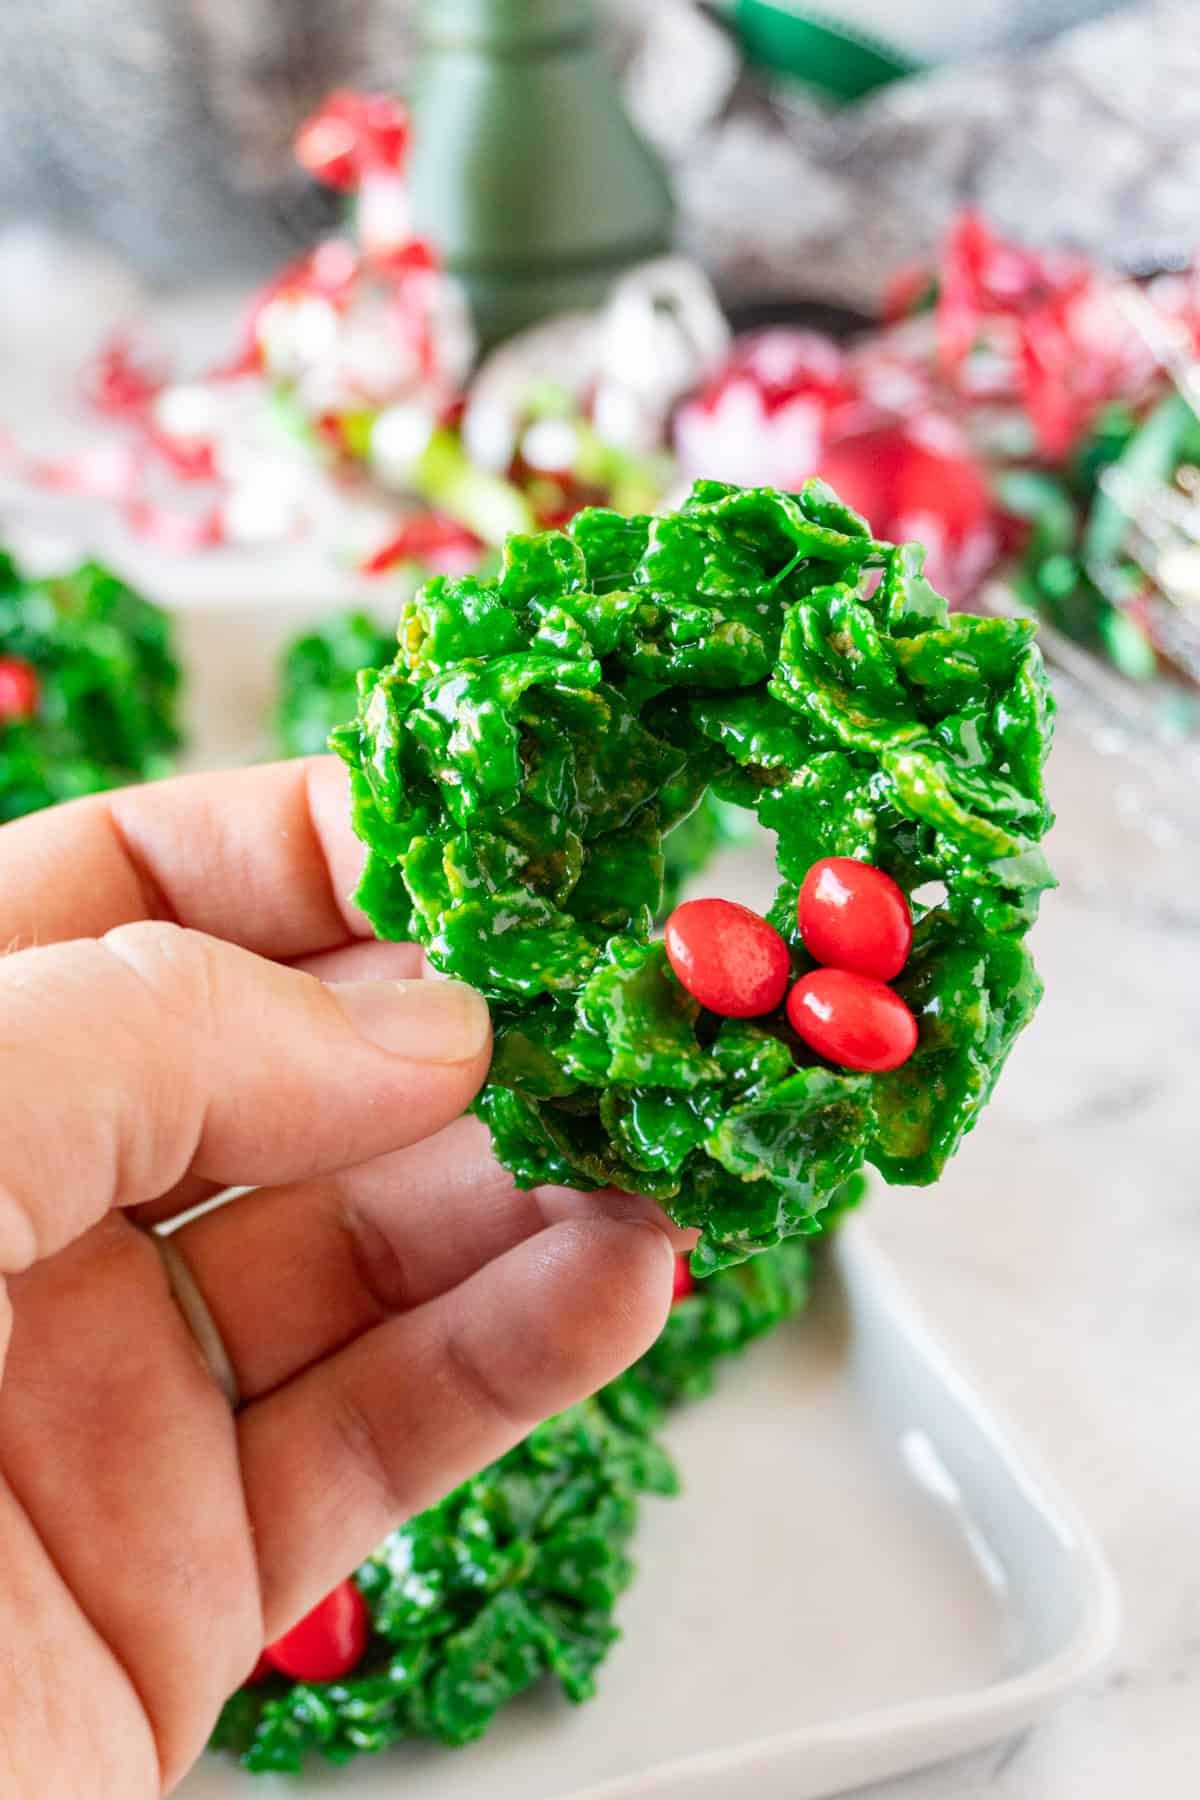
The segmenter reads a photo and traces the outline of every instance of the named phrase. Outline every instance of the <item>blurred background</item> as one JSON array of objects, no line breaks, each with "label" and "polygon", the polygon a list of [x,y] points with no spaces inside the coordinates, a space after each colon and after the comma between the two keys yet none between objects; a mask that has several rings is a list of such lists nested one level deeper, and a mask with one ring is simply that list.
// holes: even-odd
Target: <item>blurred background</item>
[{"label": "blurred background", "polygon": [[172,610],[228,603],[242,623],[237,669],[191,679],[193,758],[264,751],[278,653],[297,621],[358,602],[386,624],[404,580],[485,561],[508,530],[562,520],[580,503],[649,509],[700,475],[794,486],[819,471],[890,536],[919,536],[954,603],[1037,612],[1050,658],[1106,778],[1069,876],[1142,909],[1195,918],[1194,888],[1167,879],[1196,822],[1196,681],[1200,675],[1200,432],[1191,406],[1200,306],[1193,256],[1200,177],[1200,33],[1190,0],[981,0],[981,4],[690,0],[442,0],[440,4],[116,0],[101,14],[77,0],[8,0],[0,15],[5,82],[0,180],[0,528],[33,564],[94,552]]},{"label": "blurred background", "polygon": [[[585,503],[638,511],[669,503],[697,476],[791,487],[821,473],[887,537],[921,539],[933,577],[961,607],[1037,614],[1061,707],[1051,854],[1064,880],[1037,935],[1049,996],[981,1130],[936,1193],[877,1201],[874,1227],[982,1377],[1079,1493],[1110,1548],[1127,1592],[1127,1628],[1117,1674],[1023,1751],[887,1791],[910,1800],[1100,1800],[1188,1791],[1200,1646],[1189,1543],[1200,1470],[1195,1399],[1197,1234],[1190,1089],[1200,1070],[1194,1007],[1200,910],[1200,271],[1200,18],[1193,0],[734,0],[722,6],[683,0],[239,0],[6,0],[0,14],[0,497],[0,818],[168,768],[315,750],[354,706],[354,671],[385,658],[399,601],[424,574],[493,568],[505,532],[561,523]],[[726,893],[767,867],[718,808],[699,822],[690,867],[715,849]]]},{"label": "blurred background", "polygon": [[[822,293],[873,301],[892,261],[929,251],[955,206],[972,199],[999,227],[1043,242],[1064,238],[1124,266],[1151,266],[1189,255],[1196,151],[1196,56],[1186,3],[1121,5],[1119,0],[986,0],[956,8],[937,0],[835,0],[816,8],[762,1],[702,8],[688,0],[613,0],[602,12],[634,119],[675,169],[684,243],[713,260],[727,292]],[[100,241],[153,280],[209,279],[214,269],[260,275],[331,222],[336,208],[297,169],[290,150],[297,125],[337,86],[403,91],[414,71],[416,6],[403,0],[248,0],[234,8],[209,0],[115,0],[100,13],[83,0],[8,0],[0,20],[0,50],[8,77],[0,160],[0,204],[10,217],[41,217]],[[920,70],[919,78],[889,92],[889,79]]]},{"label": "blurred background", "polygon": [[[1190,0],[980,0],[979,5],[663,0],[444,0],[438,4],[117,0],[101,14],[78,0],[10,0],[0,13],[5,88],[0,143],[0,497],[10,542],[35,560],[92,550],[170,608],[274,600],[268,663],[299,614],[361,600],[384,621],[405,578],[485,560],[508,529],[559,521],[598,499],[629,511],[667,501],[697,474],[794,486],[820,471],[890,537],[920,536],[936,578],[958,603],[1038,612],[1064,695],[1079,700],[1095,754],[1120,761],[1094,825],[1129,903],[1195,916],[1192,895],[1131,874],[1175,856],[1194,823],[1200,533],[1193,484],[1200,439],[1189,397],[1200,329],[1200,284],[1192,264],[1200,170],[1200,37]],[[230,716],[266,718],[272,699],[244,653],[233,710],[193,679],[194,756],[264,747]],[[1091,843],[1073,878],[1094,879]]]}]

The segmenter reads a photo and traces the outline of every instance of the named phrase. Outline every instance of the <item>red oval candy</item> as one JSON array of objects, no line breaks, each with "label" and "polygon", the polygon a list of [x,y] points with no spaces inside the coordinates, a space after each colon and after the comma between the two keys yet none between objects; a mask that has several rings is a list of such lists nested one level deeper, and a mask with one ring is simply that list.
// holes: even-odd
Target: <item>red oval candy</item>
[{"label": "red oval candy", "polygon": [[811,865],[800,890],[797,912],[802,940],[810,954],[820,963],[889,981],[899,974],[907,960],[912,944],[912,920],[906,897],[892,878],[875,866],[849,857],[827,857]]},{"label": "red oval candy", "polygon": [[0,658],[0,722],[28,719],[36,712],[40,695],[40,686],[36,672],[28,662],[17,658]]},{"label": "red oval candy", "polygon": [[787,1015],[795,1031],[813,1050],[832,1063],[855,1071],[881,1072],[899,1067],[914,1051],[919,1035],[914,1015],[894,990],[875,978],[842,969],[822,968],[803,976],[792,989],[787,1001]]},{"label": "red oval candy", "polygon": [[672,1301],[673,1305],[693,1294],[696,1284],[695,1279],[691,1273],[689,1257],[685,1254],[677,1254],[675,1260]]},{"label": "red oval candy", "polygon": [[368,1638],[369,1614],[361,1592],[351,1580],[344,1580],[294,1626],[266,1648],[263,1655],[274,1668],[297,1681],[330,1681],[348,1673],[361,1660]]},{"label": "red oval candy", "polygon": [[665,926],[665,948],[670,965],[683,986],[708,1010],[728,1018],[754,1017],[772,1011],[783,999],[790,973],[788,949],[781,935],[760,915],[739,903],[713,898],[686,902],[674,909]]}]

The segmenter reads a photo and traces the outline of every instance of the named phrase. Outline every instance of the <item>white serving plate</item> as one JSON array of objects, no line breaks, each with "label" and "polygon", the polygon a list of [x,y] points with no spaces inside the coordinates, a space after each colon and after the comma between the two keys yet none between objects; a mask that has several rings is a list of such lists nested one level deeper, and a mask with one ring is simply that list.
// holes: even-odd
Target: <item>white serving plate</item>
[{"label": "white serving plate", "polygon": [[[687,1484],[681,1499],[645,1502],[634,1551],[640,1573],[619,1608],[624,1637],[601,1671],[599,1698],[577,1710],[546,1685],[506,1709],[487,1739],[463,1751],[407,1745],[339,1771],[316,1769],[298,1790],[371,1800],[815,1800],[995,1741],[1027,1727],[1101,1665],[1114,1643],[1119,1612],[1113,1576],[1072,1506],[1001,1427],[926,1328],[859,1221],[843,1232],[807,1315],[724,1370],[716,1395],[680,1413],[667,1432]],[[250,1777],[210,1757],[182,1785],[182,1800],[243,1800],[298,1787]]]}]

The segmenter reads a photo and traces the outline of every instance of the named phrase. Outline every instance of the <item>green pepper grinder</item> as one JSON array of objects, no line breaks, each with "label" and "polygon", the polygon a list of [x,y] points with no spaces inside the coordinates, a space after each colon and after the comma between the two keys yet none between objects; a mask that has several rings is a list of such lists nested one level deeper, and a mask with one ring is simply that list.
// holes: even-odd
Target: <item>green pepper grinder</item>
[{"label": "green pepper grinder", "polygon": [[485,345],[555,312],[599,304],[614,277],[637,261],[663,252],[669,245],[673,208],[665,170],[635,131],[622,106],[615,75],[603,55],[595,0],[424,0],[419,17],[420,50],[410,95],[414,130],[410,169],[415,226],[438,246],[449,269],[464,283]]}]

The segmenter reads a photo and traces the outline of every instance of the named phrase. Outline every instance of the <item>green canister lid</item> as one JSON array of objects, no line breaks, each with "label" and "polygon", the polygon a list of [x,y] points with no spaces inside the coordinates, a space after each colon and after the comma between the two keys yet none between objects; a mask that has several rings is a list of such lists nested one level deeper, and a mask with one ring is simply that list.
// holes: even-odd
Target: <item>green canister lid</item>
[{"label": "green canister lid", "polygon": [[433,242],[467,291],[483,341],[489,343],[557,311],[598,305],[620,272],[668,248],[674,214],[664,166],[632,127],[601,43],[595,0],[427,0],[419,15],[420,51],[410,92],[413,121],[411,175],[414,223]]}]

